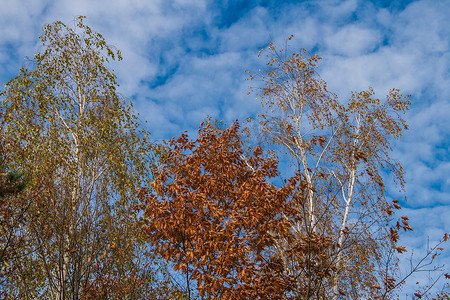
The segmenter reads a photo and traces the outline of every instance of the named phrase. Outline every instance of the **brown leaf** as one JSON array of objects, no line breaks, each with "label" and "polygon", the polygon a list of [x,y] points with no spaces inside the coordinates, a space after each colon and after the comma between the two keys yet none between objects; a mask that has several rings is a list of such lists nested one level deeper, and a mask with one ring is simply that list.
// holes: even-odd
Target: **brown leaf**
[{"label": "brown leaf", "polygon": [[381,286],[379,284],[375,284],[371,286],[373,287],[371,288],[380,289],[381,289]]},{"label": "brown leaf", "polygon": [[396,249],[398,253],[408,252],[407,251],[407,249],[403,246],[398,246]]}]

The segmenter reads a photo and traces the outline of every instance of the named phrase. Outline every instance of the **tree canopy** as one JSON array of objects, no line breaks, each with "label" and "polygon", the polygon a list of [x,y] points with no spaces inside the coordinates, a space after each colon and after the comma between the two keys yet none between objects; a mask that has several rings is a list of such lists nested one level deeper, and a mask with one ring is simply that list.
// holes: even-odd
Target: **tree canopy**
[{"label": "tree canopy", "polygon": [[[395,299],[401,287],[411,274],[433,265],[442,250],[441,244],[450,238],[446,233],[404,277],[399,275],[398,257],[408,250],[400,242],[400,231],[412,231],[408,217],[400,212],[403,199],[390,199],[385,192],[388,180],[395,180],[401,193],[404,189],[404,172],[401,164],[392,158],[392,141],[400,138],[408,127],[404,116],[410,105],[410,98],[393,89],[380,101],[371,88],[353,94],[344,101],[330,91],[316,71],[320,58],[305,51],[290,53],[271,44],[264,52],[268,61],[263,73],[249,75],[249,79],[257,82],[255,90],[262,107],[260,114],[244,127],[237,120],[229,126],[208,119],[200,125],[197,138],[190,139],[187,133],[163,143],[151,143],[148,131],[142,129],[130,100],[119,95],[116,74],[107,66],[112,60],[121,60],[121,53],[85,24],[85,17],[77,17],[73,28],[58,21],[45,26],[40,38],[41,48],[28,68],[22,66],[18,75],[6,83],[1,93],[0,168],[0,297],[7,299],[383,299]],[[433,297],[426,285],[415,292],[415,297]],[[435,299],[448,299],[448,293],[442,292]],[[278,167],[282,163],[291,165],[291,169]]]},{"label": "tree canopy", "polygon": [[[134,193],[151,175],[149,170],[152,164],[152,146],[148,139],[148,133],[140,128],[129,101],[122,99],[117,92],[116,76],[107,67],[108,60],[121,59],[119,51],[106,44],[102,36],[83,23],[85,18],[79,17],[73,29],[59,22],[47,25],[41,37],[42,51],[34,56],[34,69],[22,68],[18,76],[9,81],[1,95],[2,133],[6,140],[16,140],[15,147],[10,147],[8,155],[13,166],[25,171],[29,179],[27,191],[38,190],[39,178],[51,178],[45,185],[46,196],[38,202],[31,203],[27,209],[27,217],[20,229],[28,239],[27,243],[19,250],[22,256],[4,286],[9,297],[19,297],[29,299],[76,299],[138,297],[145,294],[143,287],[149,288],[153,282],[152,273],[148,268],[149,257],[145,256],[145,244],[140,238],[140,224],[132,208],[138,203]],[[29,197],[28,192],[16,197]]]}]

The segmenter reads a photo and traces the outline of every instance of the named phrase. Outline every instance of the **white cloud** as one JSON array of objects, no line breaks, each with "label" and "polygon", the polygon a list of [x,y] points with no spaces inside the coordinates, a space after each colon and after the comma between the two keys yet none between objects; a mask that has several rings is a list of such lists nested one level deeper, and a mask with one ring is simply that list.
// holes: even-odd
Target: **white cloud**
[{"label": "white cloud", "polygon": [[251,11],[237,22],[225,30],[222,30],[216,33],[220,36],[220,51],[243,51],[246,49],[256,49],[261,46],[270,42],[270,25],[273,21],[269,13],[265,8],[257,7]]},{"label": "white cloud", "polygon": [[412,3],[400,14],[396,20],[394,29],[395,43],[418,49],[424,52],[430,53],[448,51],[450,46],[448,42],[448,36],[450,32],[450,28],[444,25],[449,23],[448,17],[450,1],[417,1]]},{"label": "white cloud", "polygon": [[318,11],[320,11],[319,16],[332,22],[337,20],[340,22],[349,18],[353,16],[351,15],[357,10],[358,6],[358,0],[348,0],[344,1],[334,0],[327,0],[325,1],[318,1],[314,4],[319,7]]},{"label": "white cloud", "polygon": [[357,56],[365,54],[374,50],[378,46],[382,39],[381,33],[376,30],[361,27],[357,24],[350,24],[340,29],[334,34],[329,36],[325,39],[325,43],[328,48],[328,50],[331,54],[335,54],[349,56]]}]

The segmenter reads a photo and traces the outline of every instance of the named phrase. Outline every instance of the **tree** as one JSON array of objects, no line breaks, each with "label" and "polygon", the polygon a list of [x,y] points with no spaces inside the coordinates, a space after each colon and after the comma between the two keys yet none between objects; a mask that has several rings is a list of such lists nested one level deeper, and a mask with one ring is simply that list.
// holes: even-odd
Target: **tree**
[{"label": "tree", "polygon": [[199,296],[203,299],[280,299],[293,288],[295,277],[285,274],[282,263],[274,251],[275,241],[280,236],[289,239],[290,234],[287,229],[290,224],[283,216],[289,216],[294,219],[299,216],[297,211],[293,210],[288,199],[294,200],[302,194],[298,191],[300,182],[293,178],[279,188],[269,181],[278,175],[277,161],[271,157],[265,158],[260,147],[245,151],[242,147],[238,122],[226,129],[220,129],[217,123],[206,122],[200,126],[198,139],[190,142],[186,134],[170,141],[165,158],[158,169],[150,190],[142,189],[139,194],[142,201],[140,208],[145,212],[145,232],[155,251],[174,265],[174,271],[181,270],[185,279],[184,295],[188,300]]},{"label": "tree", "polygon": [[[28,192],[36,192],[39,188],[39,178],[50,176],[44,185],[46,196],[42,205],[30,204],[21,229],[31,240],[18,250],[22,257],[16,264],[5,285],[10,297],[25,299],[84,299],[125,298],[136,299],[151,295],[155,268],[149,264],[153,261],[143,254],[147,251],[139,229],[140,225],[133,208],[136,203],[135,191],[150,175],[152,146],[149,141],[147,131],[140,130],[130,103],[120,98],[116,90],[116,76],[105,66],[110,60],[121,59],[120,51],[108,46],[102,36],[84,24],[84,17],[78,17],[74,29],[58,22],[45,26],[41,37],[42,51],[34,56],[35,67],[31,70],[22,67],[18,76],[9,81],[1,95],[1,109],[4,119],[3,134],[6,139],[18,141],[8,154],[13,168],[25,169],[30,180],[27,184]],[[29,193],[24,193],[21,198],[24,202]],[[19,147],[25,151],[16,151]]]},{"label": "tree", "polygon": [[385,194],[385,173],[390,174],[402,191],[404,182],[402,165],[390,158],[392,138],[400,138],[407,125],[402,116],[410,105],[408,97],[403,97],[397,89],[391,90],[384,101],[375,98],[371,87],[366,91],[354,93],[347,102],[341,103],[334,94],[328,91],[326,84],[317,74],[318,55],[310,56],[305,51],[289,54],[285,49],[278,50],[272,43],[269,48],[267,68],[264,74],[250,75],[250,79],[259,78],[262,84],[257,96],[265,111],[258,116],[257,121],[269,144],[288,154],[295,166],[296,172],[306,182],[307,192],[303,207],[305,218],[293,223],[291,229],[298,239],[294,241],[284,241],[278,245],[280,254],[287,253],[297,243],[310,243],[313,236],[323,236],[331,241],[324,250],[329,260],[319,267],[313,255],[303,253],[287,263],[294,265],[301,261],[308,261],[306,269],[302,269],[297,278],[307,289],[306,295],[299,291],[304,299],[338,298],[344,294],[346,298],[357,299],[369,297],[389,297],[403,280],[396,276],[396,252],[400,253],[407,250],[397,242],[399,229],[412,230],[405,215],[398,222],[392,222],[394,210],[402,208],[397,200],[389,201]]},{"label": "tree", "polygon": [[[46,211],[48,191],[46,188],[51,179],[49,174],[36,178],[29,178],[27,170],[12,168],[11,153],[25,151],[18,144],[18,139],[5,139],[3,132],[4,121],[2,117],[1,122],[2,125],[0,135],[0,153],[1,157],[0,166],[1,171],[0,176],[0,288],[0,299],[7,299],[9,294],[6,288],[9,279],[14,275],[21,263],[23,257],[32,253],[32,243],[35,242],[34,237],[28,235],[24,227],[32,219],[37,220],[35,215],[30,212],[38,210]],[[40,218],[40,222],[34,222],[35,225],[42,226],[49,218]],[[33,182],[33,190],[26,189],[30,182]]]},{"label": "tree", "polygon": [[16,249],[21,247],[24,242],[24,237],[17,233],[22,222],[24,214],[29,204],[27,203],[17,203],[14,196],[21,192],[24,188],[24,183],[23,172],[16,170],[10,170],[8,163],[8,154],[7,156],[5,141],[3,137],[3,118],[1,118],[0,145],[0,288],[0,298],[5,298],[6,295],[3,289],[4,283],[11,272],[10,266],[12,261],[16,258]]}]

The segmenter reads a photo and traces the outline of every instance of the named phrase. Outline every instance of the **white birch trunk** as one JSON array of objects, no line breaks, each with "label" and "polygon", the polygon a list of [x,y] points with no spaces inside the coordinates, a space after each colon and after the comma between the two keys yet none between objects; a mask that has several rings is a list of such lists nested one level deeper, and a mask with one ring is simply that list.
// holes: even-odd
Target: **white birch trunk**
[{"label": "white birch trunk", "polygon": [[[78,217],[78,208],[80,201],[81,188],[83,173],[83,168],[81,164],[82,158],[79,137],[67,123],[56,109],[56,113],[62,122],[64,127],[70,132],[74,144],[73,155],[74,160],[73,162],[76,166],[77,172],[75,180],[74,179],[70,198],[68,204],[68,206],[65,211],[69,214],[65,216],[68,226],[68,233],[63,238],[62,243],[59,247],[62,254],[59,261],[57,271],[57,275],[54,281],[56,286],[52,292],[52,294],[55,300],[64,300],[67,296],[67,287],[66,285],[69,279],[69,270],[71,266],[71,260],[70,255],[72,240],[75,236]],[[78,127],[82,126],[81,121],[85,109],[86,101],[84,96],[82,95],[80,86],[78,86],[78,104],[79,108],[78,121]],[[78,299],[78,295],[72,294],[73,299]],[[72,281],[77,279],[73,277],[71,281]],[[75,277],[78,272],[74,272]],[[78,288],[77,290],[71,292],[78,292]]]},{"label": "white birch trunk", "polygon": [[[345,183],[340,181],[336,175],[336,177],[339,182],[341,186],[342,197],[345,204],[345,208],[338,236],[338,251],[336,259],[336,273],[333,279],[333,300],[337,300],[339,293],[338,285],[339,271],[342,261],[342,251],[344,236],[345,228],[347,227],[348,217],[350,211],[350,207],[352,203],[355,184],[356,178],[356,159],[354,153],[353,149],[351,158],[350,173],[348,177],[347,193],[344,188]],[[360,126],[359,117],[356,118],[357,126],[355,134],[355,138],[353,144],[354,150],[357,146],[359,141]]]}]

